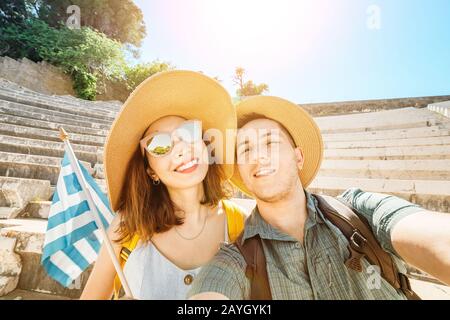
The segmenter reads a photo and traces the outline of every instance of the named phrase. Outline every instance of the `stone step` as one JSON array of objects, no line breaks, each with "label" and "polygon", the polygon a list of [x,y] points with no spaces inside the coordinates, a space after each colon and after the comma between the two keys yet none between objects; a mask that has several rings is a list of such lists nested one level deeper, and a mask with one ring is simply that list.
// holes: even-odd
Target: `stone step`
[{"label": "stone step", "polygon": [[94,165],[95,175],[96,178],[101,179],[105,179],[104,167],[103,164],[99,163],[98,163]]},{"label": "stone step", "polygon": [[0,207],[0,219],[6,219],[13,218],[19,216],[22,211],[22,208],[12,207]]},{"label": "stone step", "polygon": [[[10,124],[2,124],[0,127],[0,134],[26,138],[44,140],[60,142],[59,133],[58,131],[48,130]],[[105,142],[106,138],[98,136],[83,135],[75,133],[68,132],[71,143],[75,143],[94,146],[99,146],[103,147]]]},{"label": "stone step", "polygon": [[10,91],[17,94],[23,94],[30,95],[37,98],[46,98],[52,101],[63,102],[68,104],[88,106],[94,106],[104,108],[108,110],[112,107],[118,109],[122,106],[122,102],[116,100],[106,101],[90,101],[82,99],[69,95],[57,95],[53,94],[51,95],[35,91],[25,87],[19,85],[13,82],[7,80],[3,78],[0,78],[0,88]]},{"label": "stone step", "polygon": [[44,219],[48,219],[50,211],[50,209],[52,201],[48,200],[47,201],[41,200],[37,200],[35,201],[29,201],[27,205],[22,211],[18,217],[19,218],[31,218]]},{"label": "stone step", "polygon": [[310,192],[322,194],[327,194],[333,196],[337,196],[349,188],[357,187],[364,191],[391,194],[400,197],[417,204],[429,210],[444,212],[450,212],[450,181],[446,180],[437,181],[429,180],[422,180],[378,179],[356,178],[330,177],[320,176],[315,178],[308,188]]},{"label": "stone step", "polygon": [[0,86],[0,90],[3,90],[5,94],[12,95],[16,95],[21,97],[26,100],[37,101],[48,104],[53,105],[60,105],[62,104],[73,108],[91,112],[94,111],[105,115],[114,117],[122,104],[118,105],[115,103],[111,103],[108,101],[90,101],[79,99],[75,100],[73,99],[69,99],[68,96],[47,95],[35,92],[20,91],[12,89],[4,88]]},{"label": "stone step", "polygon": [[27,118],[9,115],[0,114],[0,123],[5,123],[18,125],[36,128],[40,128],[45,129],[58,131],[60,127],[63,127],[66,131],[74,133],[85,134],[93,136],[107,137],[108,131],[104,130],[93,129],[81,127],[76,126],[68,124],[63,124]]},{"label": "stone step", "polygon": [[[4,152],[0,152],[0,161],[7,162],[21,162],[33,164],[42,164],[47,165],[60,166],[62,159],[55,157],[40,156],[34,155],[28,155],[13,153]],[[80,161],[86,168],[90,173],[93,173],[93,169],[89,163],[84,161]]]},{"label": "stone step", "polygon": [[7,96],[15,98],[15,97],[19,97],[26,100],[30,99],[32,101],[38,101],[45,102],[53,104],[59,104],[63,103],[63,104],[72,106],[76,108],[81,107],[87,106],[83,103],[76,104],[72,101],[59,98],[61,96],[55,95],[47,94],[39,92],[33,91],[24,87],[3,86],[0,82],[0,92]]},{"label": "stone step", "polygon": [[[5,152],[38,155],[62,158],[64,155],[64,144],[62,141],[58,142],[16,137],[3,135],[0,135],[0,151]],[[76,144],[71,143],[71,145],[78,159],[84,161],[88,162],[93,166],[98,162],[103,163],[103,148],[99,147]]]},{"label": "stone step", "polygon": [[319,176],[328,177],[356,177],[376,179],[384,179],[388,180],[392,179],[413,180],[450,180],[450,160],[331,160],[325,159],[322,163],[321,168],[319,172]]},{"label": "stone step", "polygon": [[49,181],[45,180],[29,179],[19,178],[0,176],[0,219],[14,218],[24,210],[30,201],[37,200],[48,200],[52,193]]},{"label": "stone step", "polygon": [[439,113],[448,118],[450,118],[450,101],[444,101],[446,102],[434,103],[427,106],[428,110],[433,111]]},{"label": "stone step", "polygon": [[77,114],[69,113],[53,110],[45,109],[20,103],[2,100],[0,97],[0,106],[3,106],[13,108],[17,110],[23,110],[29,112],[44,114],[45,115],[64,118],[66,120],[72,119],[77,121],[88,122],[92,122],[100,126],[100,125],[108,127],[113,123],[105,120],[101,121],[97,118],[89,117]]},{"label": "stone step", "polygon": [[426,281],[419,280],[410,278],[410,283],[412,288],[417,295],[423,300],[450,300],[450,286],[441,285]]},{"label": "stone step", "polygon": [[359,148],[347,149],[324,149],[324,157],[329,160],[333,159],[364,160],[402,160],[425,159],[450,159],[450,143],[447,145],[438,146],[402,147]]},{"label": "stone step", "polygon": [[87,118],[95,119],[98,123],[109,123],[113,121],[115,117],[105,114],[101,114],[97,111],[85,110],[64,104],[58,104],[58,105],[50,103],[45,99],[37,99],[30,97],[22,97],[18,94],[13,93],[0,89],[0,99],[4,100],[33,106],[51,111],[62,112],[68,114],[72,114],[76,116],[83,116]]},{"label": "stone step", "polygon": [[72,300],[69,298],[64,296],[35,291],[27,290],[17,289],[4,296],[0,297],[0,300]]},{"label": "stone step", "polygon": [[450,136],[450,130],[442,125],[438,126],[422,127],[417,128],[399,129],[384,130],[363,132],[343,133],[323,134],[323,138],[324,142],[337,142],[360,141],[367,141],[380,140],[385,141],[395,139],[413,139],[429,137],[433,137]]},{"label": "stone step", "polygon": [[322,117],[315,118],[316,122],[323,133],[343,133],[367,131],[375,131],[389,129],[414,128],[432,126],[440,123],[443,121],[436,114],[427,109],[407,108],[401,108],[403,109],[398,109],[369,113],[362,113],[349,115],[345,115]]},{"label": "stone step", "polygon": [[374,148],[397,147],[404,147],[429,146],[450,145],[450,136],[441,136],[439,137],[413,138],[397,139],[375,140],[348,141],[332,141],[324,142],[324,147],[327,149],[341,149],[364,148]]},{"label": "stone step", "polygon": [[[49,180],[51,184],[56,185],[60,170],[61,158],[48,157],[44,156],[27,155],[11,153],[0,152],[0,176],[11,177],[35,179],[45,180]],[[90,174],[94,176],[94,170],[89,163],[82,161],[83,164]]]},{"label": "stone step", "polygon": [[109,130],[110,124],[97,123],[92,119],[87,119],[84,117],[80,118],[72,115],[68,115],[64,113],[54,112],[49,111],[40,109],[36,107],[0,100],[0,112],[4,114],[13,115],[32,119],[36,119],[63,124],[73,125],[86,128],[90,128],[98,130]]},{"label": "stone step", "polygon": [[12,238],[16,238],[17,242],[15,250],[20,256],[22,261],[22,269],[17,287],[18,289],[34,291],[44,293],[59,295],[71,298],[78,298],[81,294],[83,288],[92,269],[90,266],[80,277],[80,281],[77,286],[70,288],[66,288],[48,276],[41,264],[41,259],[46,230],[47,220],[41,219],[9,219],[7,220],[0,220],[0,236]]}]

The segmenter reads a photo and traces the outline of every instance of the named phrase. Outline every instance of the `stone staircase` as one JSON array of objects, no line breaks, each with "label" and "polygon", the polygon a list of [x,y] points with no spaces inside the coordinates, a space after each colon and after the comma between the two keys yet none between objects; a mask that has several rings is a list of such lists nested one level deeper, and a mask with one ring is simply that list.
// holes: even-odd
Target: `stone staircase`
[{"label": "stone staircase", "polygon": [[[64,153],[63,143],[59,139],[58,126],[63,126],[68,133],[75,153],[106,193],[102,159],[104,142],[111,123],[121,106],[121,102],[90,102],[67,96],[51,96],[32,91],[0,78],[0,266],[0,296],[5,295],[12,288],[22,291],[73,298],[79,297],[91,269],[86,270],[73,288],[64,288],[47,276],[40,262],[48,215],[61,159]],[[347,188],[357,186],[364,190],[394,194],[433,210],[450,213],[450,119],[440,113],[424,108],[408,107],[375,112],[344,114],[315,118],[323,133],[325,152],[321,171],[308,189],[313,192],[337,195]],[[254,202],[236,198],[236,201],[250,209]]]}]

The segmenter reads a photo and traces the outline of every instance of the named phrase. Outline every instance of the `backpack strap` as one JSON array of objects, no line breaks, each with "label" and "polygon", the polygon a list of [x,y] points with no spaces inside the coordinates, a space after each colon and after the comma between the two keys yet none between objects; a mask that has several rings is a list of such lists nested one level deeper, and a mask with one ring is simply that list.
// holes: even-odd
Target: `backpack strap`
[{"label": "backpack strap", "polygon": [[247,263],[245,273],[251,284],[251,293],[250,300],[271,300],[272,298],[268,276],[265,255],[263,249],[262,239],[257,235],[251,238],[247,239],[242,244],[243,231],[234,243],[241,253]]},{"label": "backpack strap", "polygon": [[347,203],[330,196],[320,195],[313,195],[318,201],[319,208],[327,219],[340,229],[349,242],[348,248],[350,252],[350,257],[345,261],[345,265],[349,268],[358,272],[362,271],[361,259],[365,257],[372,265],[378,266],[382,277],[396,289],[400,290],[405,294],[408,299],[415,300],[421,299],[412,290],[407,276],[399,272],[392,258],[380,245],[375,237],[367,220],[362,216],[352,207]]},{"label": "backpack strap", "polygon": [[[122,270],[129,256],[136,246],[140,239],[140,237],[136,234],[135,234],[127,241],[122,244],[122,246],[119,257],[119,261],[121,265]],[[116,275],[114,281],[114,286],[113,299],[115,300],[119,299],[120,293],[122,286],[121,282],[119,278],[116,273]]]},{"label": "backpack strap", "polygon": [[243,209],[232,201],[228,200],[222,200],[222,204],[226,214],[227,219],[228,233],[229,240],[231,243],[235,241],[240,234],[244,228],[245,216],[246,218],[245,211]]}]

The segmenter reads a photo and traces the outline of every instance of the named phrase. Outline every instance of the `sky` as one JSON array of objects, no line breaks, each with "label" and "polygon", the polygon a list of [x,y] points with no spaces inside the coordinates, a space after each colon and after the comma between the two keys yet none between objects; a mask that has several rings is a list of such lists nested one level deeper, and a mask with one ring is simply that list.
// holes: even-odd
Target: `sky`
[{"label": "sky", "polygon": [[446,0],[272,0],[134,0],[143,12],[147,33],[141,48],[141,56],[137,62],[148,62],[157,59],[170,62],[178,69],[201,71],[210,76],[218,78],[233,97],[237,89],[232,80],[235,68],[242,67],[246,70],[246,79],[268,84],[269,90],[268,94],[282,97],[297,103],[311,103],[440,95],[450,95],[450,1]]}]

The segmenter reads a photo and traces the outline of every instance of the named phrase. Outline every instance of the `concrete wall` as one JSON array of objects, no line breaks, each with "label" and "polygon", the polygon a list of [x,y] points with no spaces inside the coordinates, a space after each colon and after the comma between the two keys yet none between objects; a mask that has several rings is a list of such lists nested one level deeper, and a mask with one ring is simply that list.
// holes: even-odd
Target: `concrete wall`
[{"label": "concrete wall", "polygon": [[[15,60],[5,56],[0,58],[0,78],[3,78],[35,91],[46,94],[55,95],[70,95],[75,96],[71,77],[65,74],[58,68],[45,62],[36,63],[28,59]],[[129,93],[123,84],[106,81],[104,86],[99,85],[98,89],[97,100],[114,100],[125,101]]]}]

